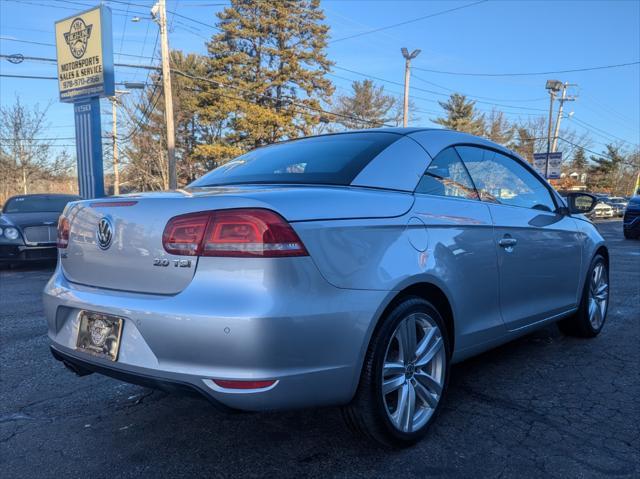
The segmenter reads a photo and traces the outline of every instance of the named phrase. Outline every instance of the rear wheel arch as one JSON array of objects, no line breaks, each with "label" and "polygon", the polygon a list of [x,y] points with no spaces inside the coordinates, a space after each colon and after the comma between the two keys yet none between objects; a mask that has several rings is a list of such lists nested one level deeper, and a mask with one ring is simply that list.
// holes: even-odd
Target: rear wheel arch
[{"label": "rear wheel arch", "polygon": [[417,297],[431,302],[438,310],[444,319],[452,354],[455,347],[455,326],[454,315],[450,300],[442,288],[431,282],[426,281],[422,281],[405,286],[405,288],[400,290],[391,298],[383,309],[381,313],[376,316],[375,321],[375,325],[371,329],[363,349],[363,357],[371,340],[381,323],[382,318],[386,317],[400,302],[410,297]]},{"label": "rear wheel arch", "polygon": [[444,291],[433,283],[425,282],[421,282],[410,285],[396,295],[387,307],[381,317],[388,313],[393,307],[405,298],[413,296],[426,300],[432,303],[440,313],[444,320],[452,353],[455,346],[455,331],[454,316],[450,301]]}]

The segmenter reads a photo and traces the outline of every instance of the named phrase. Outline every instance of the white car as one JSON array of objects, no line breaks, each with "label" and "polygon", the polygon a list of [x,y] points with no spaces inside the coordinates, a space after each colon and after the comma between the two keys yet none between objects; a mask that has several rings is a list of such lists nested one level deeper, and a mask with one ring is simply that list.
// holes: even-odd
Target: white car
[{"label": "white car", "polygon": [[598,202],[593,211],[593,216],[596,218],[610,218],[614,217],[614,209],[609,205],[603,202]]}]

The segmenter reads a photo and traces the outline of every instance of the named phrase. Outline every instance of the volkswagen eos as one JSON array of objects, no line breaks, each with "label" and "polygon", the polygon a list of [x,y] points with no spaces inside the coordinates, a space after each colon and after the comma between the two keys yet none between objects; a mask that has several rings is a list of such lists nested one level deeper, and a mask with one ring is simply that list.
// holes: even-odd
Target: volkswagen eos
[{"label": "volkswagen eos", "polygon": [[257,149],[220,166],[181,190],[72,202],[59,220],[59,264],[43,294],[53,355],[80,375],[97,372],[150,387],[193,390],[223,408],[255,411],[341,404],[348,425],[370,438],[388,445],[407,446],[423,436],[443,405],[452,364],[556,321],[565,333],[590,338],[601,332],[607,312],[609,256],[602,237],[584,215],[595,206],[592,195],[569,193],[566,203],[528,164],[511,151],[483,139],[454,131],[427,129],[380,129],[302,138]]}]

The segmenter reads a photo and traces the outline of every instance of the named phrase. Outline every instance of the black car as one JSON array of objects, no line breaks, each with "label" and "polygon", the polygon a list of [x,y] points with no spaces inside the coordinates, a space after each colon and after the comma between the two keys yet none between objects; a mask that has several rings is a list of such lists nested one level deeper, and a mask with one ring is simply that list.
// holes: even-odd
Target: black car
[{"label": "black car", "polygon": [[630,199],[625,211],[623,219],[623,232],[626,239],[640,238],[640,194],[639,196],[635,196]]},{"label": "black car", "polygon": [[58,218],[68,202],[82,199],[78,196],[58,194],[34,194],[10,197],[6,202],[0,215],[0,263],[16,263],[24,261],[35,260],[55,259],[57,254],[56,246],[57,238],[57,226]]}]

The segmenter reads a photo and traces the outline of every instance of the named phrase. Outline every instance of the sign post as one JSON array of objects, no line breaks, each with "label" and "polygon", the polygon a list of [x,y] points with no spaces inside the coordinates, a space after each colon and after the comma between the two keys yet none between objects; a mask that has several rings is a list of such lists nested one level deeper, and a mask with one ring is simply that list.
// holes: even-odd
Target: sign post
[{"label": "sign post", "polygon": [[110,97],[115,94],[112,39],[111,12],[107,6],[99,6],[61,20],[55,23],[56,46],[60,101],[74,103],[76,143],[76,152],[78,167],[78,179],[80,196],[84,198],[94,198],[104,196],[101,122],[99,98]]},{"label": "sign post", "polygon": [[547,179],[556,179],[560,178],[562,161],[562,152],[553,152],[551,153],[534,153],[534,169],[541,175]]}]

